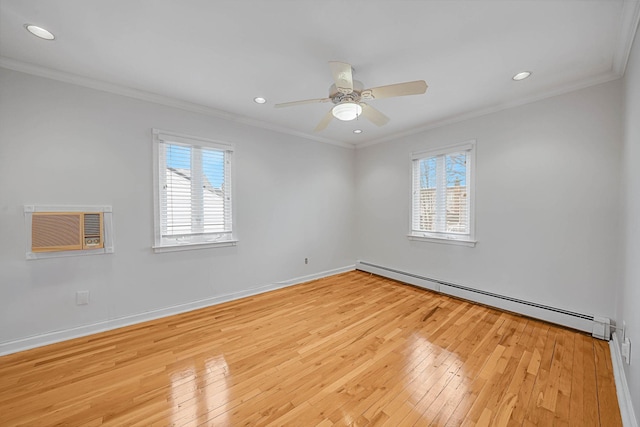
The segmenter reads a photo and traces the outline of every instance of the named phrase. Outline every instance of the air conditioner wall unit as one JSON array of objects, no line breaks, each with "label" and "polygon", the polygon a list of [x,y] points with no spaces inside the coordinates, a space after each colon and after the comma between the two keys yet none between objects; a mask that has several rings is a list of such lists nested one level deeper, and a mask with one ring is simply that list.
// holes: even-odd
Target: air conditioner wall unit
[{"label": "air conditioner wall unit", "polygon": [[79,250],[100,249],[104,247],[103,228],[103,212],[34,212],[32,219],[32,231],[31,248],[32,252],[49,252]]},{"label": "air conditioner wall unit", "polygon": [[108,205],[24,205],[25,229],[25,238],[26,260],[32,260],[89,255],[113,254],[115,250],[112,207]]}]

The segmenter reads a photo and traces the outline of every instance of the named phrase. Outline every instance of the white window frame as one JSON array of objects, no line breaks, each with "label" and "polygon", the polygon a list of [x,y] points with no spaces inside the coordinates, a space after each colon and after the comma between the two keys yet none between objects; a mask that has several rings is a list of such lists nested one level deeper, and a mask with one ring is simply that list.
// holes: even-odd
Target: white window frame
[{"label": "white window frame", "polygon": [[[154,233],[155,241],[152,247],[155,253],[233,246],[238,242],[235,231],[235,213],[233,207],[233,191],[232,187],[234,170],[233,160],[234,144],[167,131],[157,129],[153,129],[153,174],[154,196]],[[232,225],[232,229],[221,233],[202,234],[195,236],[186,236],[171,238],[162,236],[162,219],[161,211],[162,193],[161,189],[166,181],[166,174],[160,172],[160,161],[165,161],[163,157],[163,143],[174,143],[198,147],[209,148],[225,151],[225,196],[230,198],[230,221]]]},{"label": "white window frame", "polygon": [[[412,153],[411,158],[411,203],[409,229],[411,230],[407,236],[409,240],[458,245],[471,247],[475,247],[477,241],[475,237],[475,195],[476,143],[475,139],[461,143],[437,148],[429,150]],[[415,220],[414,216],[416,199],[415,177],[416,167],[420,160],[427,158],[463,152],[461,151],[468,151],[467,162],[467,191],[469,203],[469,232],[464,234],[457,233],[437,232],[431,232],[418,230],[414,230],[414,226]]]}]

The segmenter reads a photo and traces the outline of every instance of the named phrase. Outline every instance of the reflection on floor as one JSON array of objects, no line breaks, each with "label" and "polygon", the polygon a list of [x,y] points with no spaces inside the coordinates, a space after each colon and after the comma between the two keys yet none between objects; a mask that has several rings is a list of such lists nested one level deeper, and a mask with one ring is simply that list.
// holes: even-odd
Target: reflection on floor
[{"label": "reflection on floor", "polygon": [[408,286],[381,277],[354,271],[253,297],[0,358],[0,425],[226,425],[294,425],[298,426],[367,425],[409,426],[414,425],[528,425],[621,425],[607,343],[581,333]]}]

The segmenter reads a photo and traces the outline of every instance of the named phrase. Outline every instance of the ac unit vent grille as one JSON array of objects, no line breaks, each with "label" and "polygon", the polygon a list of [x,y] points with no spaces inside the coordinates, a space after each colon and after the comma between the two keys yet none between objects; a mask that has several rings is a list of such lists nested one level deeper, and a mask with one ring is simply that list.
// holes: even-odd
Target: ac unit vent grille
[{"label": "ac unit vent grille", "polygon": [[97,237],[101,236],[101,228],[100,213],[85,213],[84,216],[84,231],[85,237]]},{"label": "ac unit vent grille", "polygon": [[76,214],[70,214],[44,215],[34,214],[32,220],[32,246],[34,250],[39,249],[57,247],[82,247],[82,237],[80,234],[80,216]]}]

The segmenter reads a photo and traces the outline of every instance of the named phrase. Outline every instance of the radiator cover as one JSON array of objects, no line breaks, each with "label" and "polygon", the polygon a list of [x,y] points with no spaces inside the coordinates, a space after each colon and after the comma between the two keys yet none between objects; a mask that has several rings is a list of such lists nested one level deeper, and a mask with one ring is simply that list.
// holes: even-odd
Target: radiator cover
[{"label": "radiator cover", "polygon": [[357,261],[356,269],[396,280],[423,288],[508,311],[568,327],[589,333],[595,338],[610,341],[610,319],[581,313],[528,301],[477,289],[462,285],[427,277],[404,271],[363,261]]}]

